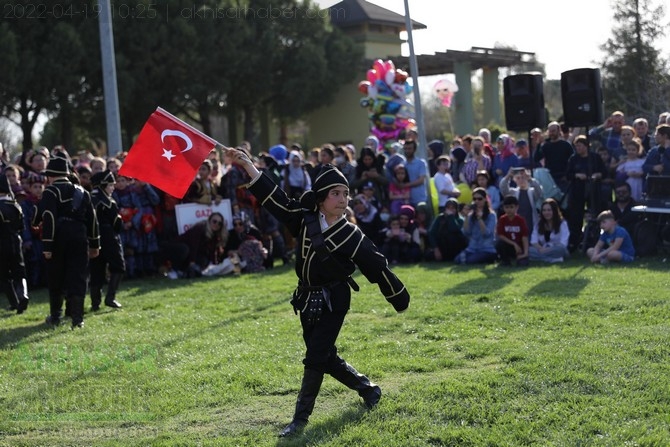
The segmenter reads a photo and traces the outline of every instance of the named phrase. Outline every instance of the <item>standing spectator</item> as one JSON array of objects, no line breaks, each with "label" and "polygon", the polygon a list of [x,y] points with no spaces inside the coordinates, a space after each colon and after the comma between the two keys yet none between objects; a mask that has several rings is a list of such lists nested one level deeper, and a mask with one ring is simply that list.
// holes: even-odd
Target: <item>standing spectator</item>
[{"label": "standing spectator", "polygon": [[574,153],[573,146],[568,142],[560,138],[560,124],[555,121],[550,123],[547,128],[548,138],[539,148],[535,154],[534,161],[536,165],[541,162],[545,168],[549,169],[551,175],[561,191],[566,192],[569,182],[566,175],[568,160]]},{"label": "standing spectator", "polygon": [[415,207],[421,202],[427,202],[426,180],[427,170],[427,163],[422,159],[416,158],[417,143],[416,140],[409,140],[404,142],[403,149],[406,160],[405,167],[409,180],[410,178],[409,186],[411,187],[410,196],[410,204]]},{"label": "standing spectator", "polygon": [[456,187],[452,177],[449,172],[451,164],[449,156],[444,155],[437,157],[436,164],[437,171],[434,176],[434,182],[438,197],[438,210],[440,213],[444,211],[445,206],[449,198],[456,198],[460,196],[460,190]]},{"label": "standing spectator", "polygon": [[404,164],[399,164],[395,166],[393,172],[394,175],[389,187],[388,195],[390,200],[390,209],[392,214],[396,215],[400,214],[400,210],[401,206],[406,205],[410,203],[411,189],[410,183],[411,179],[408,174]]},{"label": "standing spectator", "polygon": [[612,158],[616,165],[615,168],[624,161],[626,157],[627,147],[630,142],[635,138],[635,129],[631,126],[625,125],[621,127],[620,138],[620,147],[611,153]]},{"label": "standing spectator", "polygon": [[530,153],[528,143],[525,139],[519,139],[515,144],[515,148],[518,161],[518,167],[522,167],[531,171],[532,167],[532,162]]},{"label": "standing spectator", "polygon": [[504,214],[498,219],[496,230],[497,240],[496,245],[496,249],[502,265],[511,265],[512,260],[516,260],[517,266],[527,266],[529,253],[529,231],[525,219],[517,213],[519,202],[517,198],[513,195],[504,196],[503,203]]},{"label": "standing spectator", "polygon": [[498,137],[496,142],[497,148],[496,153],[492,161],[492,177],[493,183],[496,187],[500,187],[500,180],[508,173],[510,168],[519,166],[519,160],[514,151],[515,146],[514,141],[508,134],[503,134]]},{"label": "standing spectator", "polygon": [[89,166],[91,171],[91,175],[94,175],[107,169],[107,163],[104,158],[100,157],[94,157],[89,161]]},{"label": "standing spectator", "polygon": [[571,182],[569,194],[569,210],[568,219],[570,234],[570,251],[576,249],[582,239],[582,228],[584,223],[585,205],[588,204],[591,214],[596,216],[600,211],[600,182],[606,174],[606,168],[603,163],[601,157],[589,150],[589,141],[583,134],[575,138],[575,153],[569,160],[566,176]]},{"label": "standing spectator", "polygon": [[646,155],[652,147],[651,135],[649,135],[649,125],[647,119],[641,117],[634,120],[633,127],[635,131],[635,135],[641,142],[643,146],[643,155]]},{"label": "standing spectator", "polygon": [[610,153],[614,158],[618,159],[617,155],[621,148],[621,132],[622,128],[625,123],[623,111],[615,111],[608,117],[604,123],[594,128],[589,131],[589,141],[599,141],[603,146],[607,148]]},{"label": "standing spectator", "polygon": [[493,211],[497,214],[501,209],[501,195],[500,191],[497,186],[492,183],[491,180],[490,175],[488,171],[483,170],[478,172],[477,171],[476,179],[474,187],[480,187],[486,189],[490,206]]},{"label": "standing spectator", "polygon": [[659,114],[658,119],[657,126],[663,124],[670,124],[670,112],[668,112],[666,111]]},{"label": "standing spectator", "polygon": [[389,180],[384,173],[383,164],[383,156],[378,157],[371,147],[366,146],[361,149],[361,153],[357,163],[355,180],[351,185],[354,190],[360,192],[363,185],[370,183],[374,186],[374,194],[377,199],[383,203],[388,204],[388,188]]},{"label": "standing spectator", "polygon": [[[237,207],[252,219],[255,215],[255,211],[258,205],[255,198],[247,191],[246,186],[250,180],[243,167],[235,160],[230,160],[228,156],[224,153],[224,159],[229,163],[229,167],[226,173],[222,176],[222,181],[219,187],[219,197],[228,198],[231,202],[231,209]],[[237,149],[244,150],[250,158],[252,153],[245,147],[241,146]]]},{"label": "standing spectator", "polygon": [[312,176],[312,184],[314,184],[315,180],[323,166],[328,165],[332,165],[335,156],[334,151],[335,147],[329,143],[325,143],[321,148],[319,152],[319,162],[310,173]]},{"label": "standing spectator", "polygon": [[102,289],[108,267],[110,274],[104,304],[109,307],[116,308],[123,307],[116,299],[116,293],[125,271],[125,262],[123,256],[123,250],[119,233],[122,227],[122,222],[118,206],[112,197],[116,182],[114,176],[109,170],[93,174],[91,181],[93,188],[91,196],[92,204],[95,209],[100,231],[100,255],[90,261],[90,289],[92,308],[93,312],[99,310],[102,299]]},{"label": "standing spectator", "polygon": [[140,224],[138,228],[139,235],[137,249],[135,254],[136,258],[136,267],[139,273],[145,276],[151,276],[157,272],[155,256],[158,251],[157,219],[155,209],[160,204],[160,199],[155,189],[149,184],[142,181],[136,180],[134,184],[134,189],[139,202],[139,220]]},{"label": "standing spectator", "polygon": [[211,180],[211,176],[213,164],[211,160],[205,159],[200,166],[198,170],[198,173],[188,189],[183,199],[183,203],[197,203],[207,205],[211,205],[213,202],[218,204],[221,200],[221,197],[218,193],[218,184]]},{"label": "standing spectator", "polygon": [[429,235],[430,247],[432,250],[432,256],[428,255],[428,260],[441,261],[453,261],[456,255],[465,249],[468,245],[468,241],[462,231],[463,223],[463,219],[458,212],[458,200],[451,198],[447,200],[443,213],[442,211],[433,221],[429,230]]},{"label": "standing spectator", "polygon": [[296,150],[292,150],[289,154],[289,161],[283,171],[282,188],[290,198],[298,199],[307,190],[311,189],[311,178],[303,165],[303,159],[301,153]]},{"label": "standing spectator", "polygon": [[88,263],[88,259],[97,257],[99,253],[99,228],[89,193],[80,186],[72,184],[68,178],[70,172],[65,158],[55,157],[49,161],[45,174],[48,178],[49,185],[45,190],[38,207],[35,224],[43,223],[43,232],[44,256],[47,261],[47,275],[50,305],[50,313],[45,322],[54,326],[60,324],[63,295],[66,299],[66,312],[72,317],[72,328],[83,327],[84,299],[86,294]]},{"label": "standing spectator", "polygon": [[484,141],[483,149],[483,153],[487,155],[492,160],[494,156],[494,151],[490,141],[492,136],[490,130],[486,128],[479,129],[478,136]]},{"label": "standing spectator", "polygon": [[[531,177],[529,171],[522,168],[512,168],[508,173],[501,181],[501,192],[503,196],[514,195],[519,200],[518,212],[526,221],[528,226],[531,228],[537,225],[538,219],[538,214],[536,210],[536,205],[543,199],[543,190],[541,185],[535,178]],[[517,187],[510,187],[511,179],[516,183]]]},{"label": "standing spectator", "polygon": [[428,145],[428,158],[429,176],[434,177],[437,172],[436,160],[443,155],[445,146],[444,142],[440,140],[432,140]]},{"label": "standing spectator", "polygon": [[[300,311],[300,318],[306,350],[302,383],[291,423],[279,433],[279,437],[292,436],[300,432],[307,423],[311,414],[325,374],[329,374],[348,387],[358,392],[369,409],[375,407],[381,398],[381,389],[344,360],[337,353],[336,340],[350,305],[351,298],[350,284],[357,286],[350,277],[357,265],[369,281],[379,284],[380,289],[397,311],[405,311],[409,305],[409,294],[402,283],[387,266],[387,261],[357,227],[344,218],[349,188],[343,175],[331,166],[325,166],[316,179],[311,193],[306,193],[299,202],[292,200],[266,176],[261,175],[244,153],[239,151],[234,154],[253,179],[250,188],[278,219],[289,227],[293,236],[304,242],[303,246],[296,250],[296,271],[300,278],[299,285],[294,294],[293,306]],[[322,247],[333,255],[327,257],[317,253]],[[317,246],[320,234],[326,242],[326,246]]]},{"label": "standing spectator", "polygon": [[670,124],[661,124],[656,128],[655,139],[657,145],[649,151],[643,165],[643,171],[645,175],[670,175]]},{"label": "standing spectator", "polygon": [[337,146],[334,151],[335,156],[334,161],[335,166],[341,171],[350,183],[354,181],[356,174],[356,170],[353,164],[348,151],[342,146]]},{"label": "standing spectator", "polygon": [[460,180],[470,186],[475,185],[477,172],[483,170],[490,171],[491,167],[491,160],[487,155],[483,153],[484,147],[484,140],[479,137],[475,137],[472,142],[472,149],[467,156],[462,170],[460,174]]},{"label": "standing spectator", "polygon": [[490,208],[486,190],[480,187],[473,189],[473,201],[474,205],[471,212],[464,221],[463,228],[463,232],[469,240],[467,248],[457,255],[455,259],[455,263],[464,264],[490,263],[495,261],[497,257],[495,245],[495,232],[497,220],[496,215]]},{"label": "standing spectator", "polygon": [[43,246],[41,238],[41,227],[33,227],[32,223],[34,220],[38,204],[42,197],[44,191],[46,179],[40,176],[30,174],[29,179],[29,185],[25,199],[21,204],[24,217],[23,248],[26,265],[28,283],[31,288],[36,288],[45,285],[46,278],[45,273],[46,269],[45,260],[43,256]]},{"label": "standing spectator", "polygon": [[599,214],[597,219],[602,231],[599,239],[595,246],[588,249],[587,254],[592,263],[600,262],[602,264],[606,264],[610,262],[619,262],[628,263],[633,261],[635,256],[635,249],[633,245],[631,237],[625,229],[618,225],[613,215],[610,211],[604,211]]},{"label": "standing spectator", "polygon": [[9,303],[9,310],[16,310],[19,315],[27,309],[29,302],[21,235],[24,229],[23,214],[21,208],[15,201],[7,178],[4,174],[0,174],[0,287],[4,287]]},{"label": "standing spectator", "polygon": [[141,223],[140,202],[135,190],[132,186],[132,179],[124,176],[115,175],[116,181],[113,197],[118,206],[122,221],[122,227],[120,233],[120,237],[124,252],[124,258],[126,266],[126,275],[128,279],[136,277],[137,272],[136,253],[139,242],[139,228]]},{"label": "standing spectator", "polygon": [[[535,161],[535,157],[544,141],[544,136],[543,131],[539,128],[533,128],[530,132],[529,154],[531,163],[536,163],[540,160]],[[536,166],[531,166],[532,170]]]},{"label": "standing spectator", "polygon": [[563,262],[565,258],[569,256],[568,246],[569,242],[569,231],[567,222],[563,218],[558,203],[552,198],[546,198],[542,204],[539,223],[533,226],[531,234],[529,252],[529,257],[531,261],[540,261],[552,263]]},{"label": "standing spectator", "polygon": [[636,138],[626,144],[626,151],[627,155],[623,162],[618,165],[617,169],[617,173],[623,175],[617,176],[617,180],[623,180],[630,185],[631,189],[632,198],[637,201],[641,200],[643,191],[643,180],[644,174],[643,169],[643,165],[645,161],[642,157],[643,148],[639,140]]}]

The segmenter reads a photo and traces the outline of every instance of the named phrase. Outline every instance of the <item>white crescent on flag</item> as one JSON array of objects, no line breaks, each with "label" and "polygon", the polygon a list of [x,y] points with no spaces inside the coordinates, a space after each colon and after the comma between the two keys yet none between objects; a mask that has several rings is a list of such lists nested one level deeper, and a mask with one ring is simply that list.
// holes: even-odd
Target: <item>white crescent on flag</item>
[{"label": "white crescent on flag", "polygon": [[164,142],[165,137],[171,136],[178,137],[182,139],[186,142],[186,148],[181,151],[181,153],[187,152],[193,148],[193,144],[192,141],[185,133],[178,130],[166,129],[161,134],[161,141]]}]

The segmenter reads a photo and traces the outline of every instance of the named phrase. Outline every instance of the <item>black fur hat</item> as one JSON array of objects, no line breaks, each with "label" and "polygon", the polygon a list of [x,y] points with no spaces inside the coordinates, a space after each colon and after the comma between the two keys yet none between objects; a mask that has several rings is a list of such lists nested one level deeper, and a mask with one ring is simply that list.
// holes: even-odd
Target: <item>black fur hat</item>
[{"label": "black fur hat", "polygon": [[321,169],[314,182],[312,189],[314,192],[318,194],[337,186],[344,186],[349,189],[349,185],[347,180],[340,170],[329,164],[325,164]]},{"label": "black fur hat", "polygon": [[113,173],[108,170],[104,170],[106,171],[99,172],[95,174],[91,177],[91,183],[92,187],[106,187],[107,185],[116,183],[115,177]]},{"label": "black fur hat", "polygon": [[44,173],[47,177],[56,177],[67,176],[71,173],[69,169],[67,159],[59,157],[54,157],[49,160],[47,167]]}]

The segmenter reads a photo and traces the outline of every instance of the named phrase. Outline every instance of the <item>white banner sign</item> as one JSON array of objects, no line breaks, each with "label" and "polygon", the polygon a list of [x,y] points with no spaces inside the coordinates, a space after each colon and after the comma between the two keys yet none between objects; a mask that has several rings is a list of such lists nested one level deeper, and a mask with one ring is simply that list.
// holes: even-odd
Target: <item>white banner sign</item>
[{"label": "white banner sign", "polygon": [[225,220],[228,229],[232,229],[232,213],[230,199],[224,199],[218,204],[206,205],[194,203],[182,204],[175,205],[175,211],[178,229],[180,235],[187,231],[190,227],[199,222],[208,218],[212,213],[217,212],[221,213]]}]

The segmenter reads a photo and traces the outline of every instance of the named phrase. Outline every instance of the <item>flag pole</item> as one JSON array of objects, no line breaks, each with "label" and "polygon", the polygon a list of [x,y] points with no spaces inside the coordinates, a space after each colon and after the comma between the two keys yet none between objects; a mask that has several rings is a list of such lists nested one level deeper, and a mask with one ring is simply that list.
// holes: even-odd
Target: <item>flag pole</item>
[{"label": "flag pole", "polygon": [[410,55],[409,56],[410,70],[413,82],[413,89],[415,108],[415,115],[417,127],[417,132],[419,136],[419,141],[417,153],[418,158],[423,159],[426,163],[426,177],[425,185],[429,205],[431,202],[431,191],[429,186],[430,176],[427,160],[427,142],[424,127],[424,123],[418,79],[419,75],[418,66],[413,42],[412,25],[409,8],[408,0],[404,0],[405,12],[405,21]]}]

